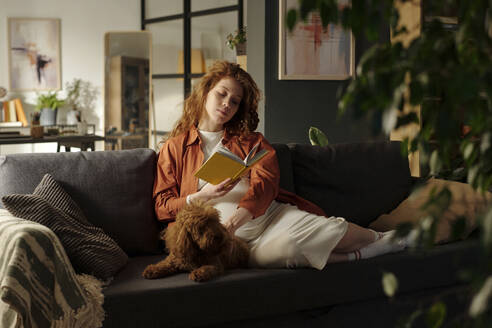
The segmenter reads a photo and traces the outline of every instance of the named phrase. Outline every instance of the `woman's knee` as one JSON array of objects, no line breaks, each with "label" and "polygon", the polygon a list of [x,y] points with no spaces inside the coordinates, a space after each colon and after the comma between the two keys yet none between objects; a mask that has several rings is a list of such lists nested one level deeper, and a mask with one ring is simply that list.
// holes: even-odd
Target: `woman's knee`
[{"label": "woman's knee", "polygon": [[302,261],[298,260],[303,256],[294,240],[288,237],[278,238],[274,239],[269,242],[257,245],[250,250],[250,264],[253,266],[271,268],[276,268],[295,267],[300,266]]}]

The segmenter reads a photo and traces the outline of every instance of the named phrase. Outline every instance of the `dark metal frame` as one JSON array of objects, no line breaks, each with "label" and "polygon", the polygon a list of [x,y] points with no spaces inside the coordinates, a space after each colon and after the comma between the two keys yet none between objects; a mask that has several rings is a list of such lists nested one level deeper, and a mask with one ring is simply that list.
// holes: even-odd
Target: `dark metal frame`
[{"label": "dark metal frame", "polygon": [[184,84],[184,99],[188,96],[191,91],[191,79],[203,76],[203,74],[191,74],[191,18],[196,17],[228,12],[237,11],[238,13],[238,29],[243,29],[243,0],[238,0],[238,5],[227,6],[192,12],[191,9],[191,0],[183,0],[183,13],[179,14],[159,17],[148,19],[145,18],[145,0],[141,0],[141,30],[145,30],[147,25],[157,23],[174,20],[183,19],[184,39],[183,47],[184,57],[184,74],[152,74],[152,79],[156,79],[183,78]]}]

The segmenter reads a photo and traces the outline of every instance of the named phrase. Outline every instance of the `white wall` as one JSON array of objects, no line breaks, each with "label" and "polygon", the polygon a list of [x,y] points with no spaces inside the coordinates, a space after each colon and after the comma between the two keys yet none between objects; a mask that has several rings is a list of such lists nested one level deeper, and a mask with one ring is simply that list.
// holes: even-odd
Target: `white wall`
[{"label": "white wall", "polygon": [[[135,0],[7,0],[0,0],[0,86],[8,87],[8,56],[7,33],[7,17],[57,18],[61,19],[61,69],[62,87],[67,82],[77,78],[89,81],[100,90],[99,96],[96,102],[95,112],[93,116],[97,121],[87,123],[96,123],[99,135],[103,132],[104,118],[103,100],[104,62],[104,34],[108,31],[127,31],[140,29],[140,1]],[[34,145],[14,146],[0,146],[0,154],[16,152],[47,151],[56,151],[56,144],[38,144]],[[33,91],[21,93],[9,93],[9,97],[20,97],[26,105],[26,111],[33,110],[29,104],[34,104],[36,95]],[[95,145],[98,149],[102,149],[102,144]]]}]

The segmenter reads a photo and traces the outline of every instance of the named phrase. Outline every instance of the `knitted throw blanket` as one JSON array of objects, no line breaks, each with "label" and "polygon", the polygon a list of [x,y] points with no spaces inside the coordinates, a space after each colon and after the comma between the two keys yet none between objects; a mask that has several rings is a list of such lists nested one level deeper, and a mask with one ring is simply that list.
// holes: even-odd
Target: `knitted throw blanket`
[{"label": "knitted throw blanket", "polygon": [[5,210],[0,209],[0,327],[101,327],[104,316],[103,304],[102,283],[93,276],[76,274],[57,236],[48,228],[40,224],[14,217]]}]

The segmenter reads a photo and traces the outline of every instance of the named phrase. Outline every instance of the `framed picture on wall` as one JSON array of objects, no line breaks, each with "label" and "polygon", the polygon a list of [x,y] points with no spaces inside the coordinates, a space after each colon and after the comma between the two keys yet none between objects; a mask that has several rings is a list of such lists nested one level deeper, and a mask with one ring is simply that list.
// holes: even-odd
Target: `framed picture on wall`
[{"label": "framed picture on wall", "polygon": [[[293,31],[289,32],[285,22],[285,18],[288,11],[298,6],[298,0],[279,0],[279,80],[345,80],[354,75],[355,65],[355,45],[354,38],[351,32],[343,29],[340,25],[330,24],[324,30],[319,13],[311,13],[306,23],[298,22]],[[339,0],[339,6],[350,6],[349,0]]]},{"label": "framed picture on wall", "polygon": [[60,47],[60,19],[36,18],[8,18],[8,32],[9,76],[10,90],[15,91],[27,91],[56,90],[61,88],[61,77],[60,68],[61,64]]}]

